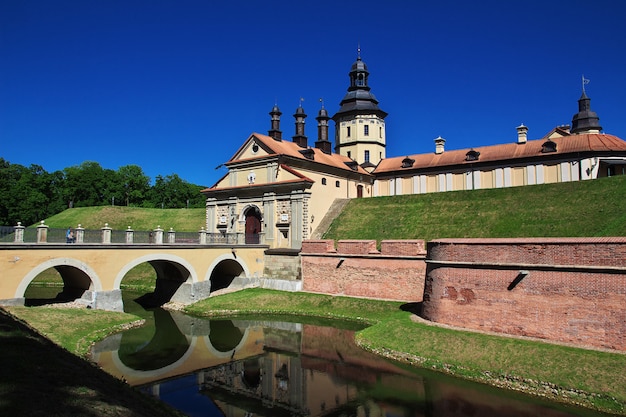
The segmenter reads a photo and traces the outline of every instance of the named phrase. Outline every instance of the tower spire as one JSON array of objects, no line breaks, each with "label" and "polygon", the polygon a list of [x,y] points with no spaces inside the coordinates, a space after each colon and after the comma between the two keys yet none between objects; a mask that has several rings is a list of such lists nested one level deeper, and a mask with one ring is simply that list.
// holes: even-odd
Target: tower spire
[{"label": "tower spire", "polygon": [[585,85],[589,83],[589,79],[586,79],[583,74],[582,79],[582,94],[578,102],[578,112],[573,116],[572,123],[571,133],[577,134],[580,133],[598,133],[603,129],[599,124],[599,117],[590,107],[590,99],[586,94]]}]

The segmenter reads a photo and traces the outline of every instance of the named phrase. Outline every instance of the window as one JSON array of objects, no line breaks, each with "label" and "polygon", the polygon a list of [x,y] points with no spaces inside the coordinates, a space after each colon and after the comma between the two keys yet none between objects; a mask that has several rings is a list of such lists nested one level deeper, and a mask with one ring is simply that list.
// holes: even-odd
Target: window
[{"label": "window", "polygon": [[346,136],[349,137],[351,136],[351,127],[349,126],[345,129],[347,129],[347,133]]},{"label": "window", "polygon": [[557,150],[557,144],[554,142],[550,140],[547,141],[542,144],[542,153],[547,153],[556,152]]},{"label": "window", "polygon": [[468,161],[476,161],[479,159],[480,153],[481,152],[476,151],[473,149],[472,149],[466,153],[466,157],[465,160]]},{"label": "window", "polygon": [[382,127],[379,127],[379,138],[382,138]]},{"label": "window", "polygon": [[326,185],[327,183],[327,182],[326,178],[322,178],[322,185]]},{"label": "window", "polygon": [[364,153],[364,160],[365,162],[369,162],[370,160],[370,152],[369,150],[365,150]]},{"label": "window", "polygon": [[347,151],[347,157],[350,158],[351,158],[351,151]]},{"label": "window", "polygon": [[406,158],[402,160],[402,168],[411,168],[413,165],[415,161],[415,160],[410,158],[407,156]]},{"label": "window", "polygon": [[369,136],[369,125],[365,124],[367,125],[364,125],[364,136]]},{"label": "window", "polygon": [[335,185],[338,189],[340,186],[340,181],[337,180],[335,183]]}]

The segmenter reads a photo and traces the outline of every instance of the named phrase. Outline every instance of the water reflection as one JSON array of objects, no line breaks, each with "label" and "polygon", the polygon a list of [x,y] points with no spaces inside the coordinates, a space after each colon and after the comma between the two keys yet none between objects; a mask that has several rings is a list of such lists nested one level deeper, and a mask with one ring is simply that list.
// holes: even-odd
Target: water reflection
[{"label": "water reflection", "polygon": [[459,416],[599,416],[603,414],[575,408],[568,408],[520,395],[392,363],[358,348],[353,341],[354,329],[308,324],[254,320],[208,320],[158,309],[146,314],[150,325],[110,337],[94,347],[93,357],[104,369],[191,416],[222,416],[235,417],[268,416],[354,416],[362,417]]}]

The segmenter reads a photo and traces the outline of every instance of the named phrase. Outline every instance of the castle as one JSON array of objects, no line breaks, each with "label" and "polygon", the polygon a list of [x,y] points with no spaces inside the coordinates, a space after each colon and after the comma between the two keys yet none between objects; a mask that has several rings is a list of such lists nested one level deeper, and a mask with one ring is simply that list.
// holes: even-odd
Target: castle
[{"label": "castle", "polygon": [[[382,110],[368,83],[369,72],[359,53],[349,72],[350,84],[336,114],[330,117],[323,104],[317,115],[317,139],[311,147],[305,132],[306,114],[301,103],[294,113],[295,133],[290,141],[283,139],[280,127],[281,110],[275,105],[271,111],[271,127],[267,135],[253,132],[225,164],[229,171],[211,187],[202,191],[206,198],[206,230],[211,233],[243,233],[247,243],[264,243],[273,248],[300,249],[303,240],[316,236],[316,230],[334,202],[356,198],[507,187],[583,180],[626,174],[626,141],[602,132],[598,115],[592,111],[584,88],[570,126],[558,126],[538,140],[528,140],[526,125],[517,126],[517,142],[455,150],[445,150],[445,138],[435,138],[435,152],[387,158],[385,120],[387,113]],[[335,124],[334,149],[329,137],[330,119]]]}]

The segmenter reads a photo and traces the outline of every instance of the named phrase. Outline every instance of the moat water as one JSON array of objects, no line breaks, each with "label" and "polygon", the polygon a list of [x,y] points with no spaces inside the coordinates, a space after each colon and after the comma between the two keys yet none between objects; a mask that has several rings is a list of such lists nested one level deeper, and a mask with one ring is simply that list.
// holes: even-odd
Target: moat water
[{"label": "moat water", "polygon": [[606,416],[601,413],[551,402],[514,392],[503,390],[392,362],[358,348],[354,342],[354,333],[358,328],[342,322],[320,321],[295,322],[264,317],[226,320],[210,320],[158,309],[146,311],[126,298],[125,303],[128,311],[146,318],[146,325],[110,337],[94,346],[93,358],[102,368],[140,390],[155,397],[190,416],[225,416],[232,417],[273,416],[399,417],[420,416],[446,417],[495,416],[520,417],[535,416],[561,417],[572,416]]}]

